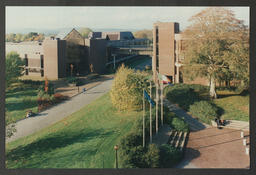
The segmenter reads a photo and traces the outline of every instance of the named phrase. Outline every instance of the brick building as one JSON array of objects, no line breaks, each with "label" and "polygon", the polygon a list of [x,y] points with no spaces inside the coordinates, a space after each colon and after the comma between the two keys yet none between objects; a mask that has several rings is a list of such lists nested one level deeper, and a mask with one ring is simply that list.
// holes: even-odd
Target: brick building
[{"label": "brick building", "polygon": [[207,79],[199,77],[196,78],[192,81],[182,76],[182,62],[185,58],[183,50],[185,49],[183,44],[185,40],[179,30],[179,24],[174,22],[158,22],[153,24],[153,49],[152,66],[154,81],[157,81],[158,77],[158,73],[165,76],[169,78],[172,83],[178,83],[197,84],[208,85],[209,83]]}]

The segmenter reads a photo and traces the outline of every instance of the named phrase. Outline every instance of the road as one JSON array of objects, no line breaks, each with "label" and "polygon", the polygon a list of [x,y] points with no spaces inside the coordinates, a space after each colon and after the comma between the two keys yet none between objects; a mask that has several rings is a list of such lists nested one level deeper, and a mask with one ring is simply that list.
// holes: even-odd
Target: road
[{"label": "road", "polygon": [[[16,130],[17,130],[11,138],[6,138],[7,143],[26,136],[30,135],[59,121],[75,112],[79,110],[90,103],[106,93],[110,90],[113,80],[114,79],[109,79],[111,80],[106,80],[104,81],[100,84],[90,89],[83,94],[83,93],[77,95],[68,100],[61,103],[46,110],[41,112],[35,117],[28,118],[21,120],[16,123]],[[149,64],[149,62],[145,63],[141,63],[141,64],[136,66],[135,69],[141,69],[141,67],[147,65],[145,64]]]}]

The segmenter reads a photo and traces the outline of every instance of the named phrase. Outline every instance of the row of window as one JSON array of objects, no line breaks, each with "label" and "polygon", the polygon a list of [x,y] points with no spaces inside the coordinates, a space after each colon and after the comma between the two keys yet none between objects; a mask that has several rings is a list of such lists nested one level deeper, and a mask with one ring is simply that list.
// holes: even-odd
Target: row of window
[{"label": "row of window", "polygon": [[[44,68],[44,59],[43,55],[40,55],[40,68]],[[25,54],[25,59],[24,57],[25,62],[25,66],[28,67],[28,61],[27,54]]]}]

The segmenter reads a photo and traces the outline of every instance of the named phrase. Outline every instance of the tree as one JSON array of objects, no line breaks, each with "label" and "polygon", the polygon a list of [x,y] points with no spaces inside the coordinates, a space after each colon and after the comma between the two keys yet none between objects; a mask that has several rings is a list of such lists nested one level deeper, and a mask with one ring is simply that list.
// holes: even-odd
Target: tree
[{"label": "tree", "polygon": [[210,83],[210,96],[213,98],[217,98],[216,89],[216,81],[221,77],[225,76],[230,78],[230,76],[232,77],[235,72],[238,72],[237,67],[233,65],[235,58],[235,54],[237,51],[237,43],[239,43],[246,29],[246,27],[241,20],[236,19],[234,13],[230,10],[220,7],[215,7],[211,8],[208,8],[193,16],[189,19],[192,23],[183,33],[185,44],[185,53],[186,57],[184,62],[185,64],[183,73],[188,76],[192,78],[199,76],[203,77],[207,77]]},{"label": "tree", "polygon": [[148,30],[144,29],[146,30],[140,30],[133,33],[135,38],[146,38],[150,40],[151,42],[153,39],[153,34],[152,30]]},{"label": "tree", "polygon": [[82,38],[88,38],[88,34],[93,31],[89,28],[81,28],[77,31],[84,37]]},{"label": "tree", "polygon": [[22,75],[23,67],[25,65],[24,60],[23,60],[19,57],[18,53],[14,52],[9,52],[6,57],[6,81],[7,87],[19,77]]},{"label": "tree", "polygon": [[238,38],[239,36],[239,40],[230,46],[231,52],[229,52],[227,57],[229,58],[228,60],[230,67],[229,65],[230,70],[234,73],[234,78],[238,80],[241,80],[241,84],[240,86],[244,89],[248,89],[249,87],[249,31],[246,27],[244,30],[237,35]]},{"label": "tree", "polygon": [[126,111],[141,110],[142,106],[143,88],[145,88],[145,85],[144,80],[147,78],[145,73],[137,71],[136,73],[133,69],[128,68],[123,65],[122,66],[118,68],[117,73],[116,71],[114,82],[110,92],[111,99],[112,103],[118,110],[122,111]]}]

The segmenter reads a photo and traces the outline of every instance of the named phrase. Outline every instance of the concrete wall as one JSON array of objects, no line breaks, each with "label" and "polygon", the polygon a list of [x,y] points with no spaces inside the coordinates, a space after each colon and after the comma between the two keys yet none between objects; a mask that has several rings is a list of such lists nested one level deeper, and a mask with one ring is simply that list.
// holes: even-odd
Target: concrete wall
[{"label": "concrete wall", "polygon": [[32,54],[43,54],[43,50],[42,43],[35,41],[31,41],[33,42],[26,42],[16,43],[8,42],[4,43],[6,44],[6,54],[7,54],[12,51],[13,51],[17,52],[20,56],[22,58],[26,57],[23,55],[27,54],[30,55],[30,54],[34,55]]},{"label": "concrete wall", "polygon": [[57,79],[63,77],[65,77],[66,71],[66,41],[53,39],[55,40],[44,40],[43,44],[44,54],[44,76],[48,78],[49,79]]},{"label": "concrete wall", "polygon": [[[153,55],[152,68],[154,73],[154,77],[156,78],[157,66],[157,46],[158,48],[159,68],[159,73],[164,75],[171,76],[172,76],[173,81],[174,83],[175,71],[175,32],[178,32],[178,25],[172,22],[168,22],[161,23],[163,22],[158,22],[154,24],[153,29]],[[157,28],[158,30],[158,42],[157,39]]]},{"label": "concrete wall", "polygon": [[94,72],[101,74],[105,72],[106,68],[107,58],[107,41],[104,39],[92,39],[90,40],[89,51],[89,56],[88,61],[89,65],[92,64]]},{"label": "concrete wall", "polygon": [[62,78],[66,77],[66,65],[67,67],[66,60],[66,41],[64,40],[59,40],[58,43],[58,78]]}]

